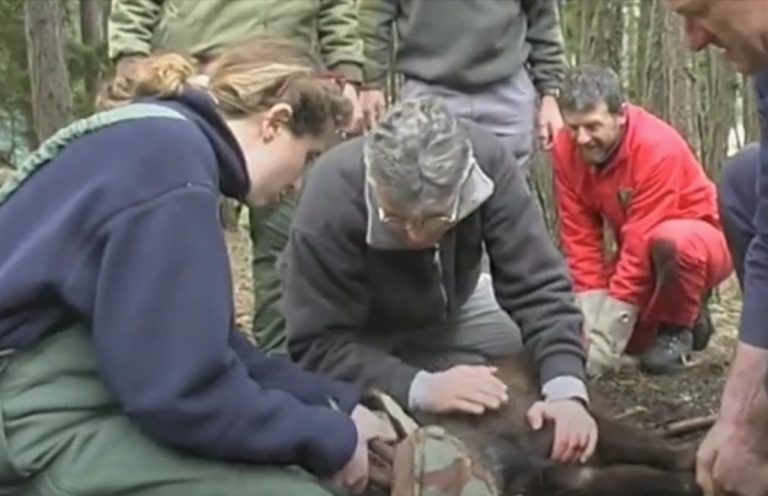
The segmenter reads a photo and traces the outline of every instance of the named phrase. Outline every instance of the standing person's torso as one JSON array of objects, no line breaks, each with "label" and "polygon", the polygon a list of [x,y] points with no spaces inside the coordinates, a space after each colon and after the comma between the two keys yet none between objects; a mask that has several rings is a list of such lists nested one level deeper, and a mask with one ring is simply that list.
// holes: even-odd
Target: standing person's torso
[{"label": "standing person's torso", "polygon": [[399,10],[396,23],[398,34],[397,66],[399,71],[409,77],[456,88],[484,86],[506,79],[517,73],[527,60],[530,52],[530,47],[527,41],[527,20],[523,7],[524,0],[399,0]]},{"label": "standing person's torso", "polygon": [[208,54],[221,50],[225,45],[257,35],[283,36],[305,44],[312,52],[317,52],[317,20],[320,7],[320,0],[164,0],[161,18],[154,33],[153,46],[161,49],[186,51],[196,55]]},{"label": "standing person's torso", "polygon": [[583,160],[572,139],[563,131],[556,144],[566,159],[562,166],[567,167],[567,177],[571,180],[573,188],[591,210],[599,212],[610,226],[620,241],[621,229],[629,219],[631,205],[634,198],[641,194],[644,186],[638,178],[642,176],[645,168],[656,165],[668,157],[663,166],[683,168],[675,177],[674,192],[676,198],[666,215],[666,219],[699,219],[720,227],[715,187],[687,144],[675,129],[651,113],[639,107],[629,105],[628,126],[622,143],[612,159],[601,169],[592,166]]}]

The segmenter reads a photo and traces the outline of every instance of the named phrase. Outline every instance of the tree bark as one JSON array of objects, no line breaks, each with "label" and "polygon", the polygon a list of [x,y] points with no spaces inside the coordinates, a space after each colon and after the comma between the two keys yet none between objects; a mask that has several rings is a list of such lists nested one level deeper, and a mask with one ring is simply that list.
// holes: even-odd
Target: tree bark
[{"label": "tree bark", "polygon": [[[103,22],[103,11],[105,4],[103,0],[80,0],[80,21],[82,42],[84,46],[94,49],[94,53],[98,46],[104,41]],[[101,76],[100,66],[97,55],[89,56],[85,63],[85,75],[84,80],[89,102],[95,101]]]},{"label": "tree bark", "polygon": [[58,0],[25,0],[24,9],[28,65],[30,78],[34,126],[38,142],[45,140],[58,129],[66,125],[71,121],[73,114],[72,96],[64,48],[66,41],[64,32],[65,12]]},{"label": "tree bark", "polygon": [[757,99],[754,85],[754,81],[751,77],[743,76],[741,83],[741,89],[742,103],[741,107],[742,123],[744,135],[743,145],[759,140],[760,136],[760,130],[757,109]]}]

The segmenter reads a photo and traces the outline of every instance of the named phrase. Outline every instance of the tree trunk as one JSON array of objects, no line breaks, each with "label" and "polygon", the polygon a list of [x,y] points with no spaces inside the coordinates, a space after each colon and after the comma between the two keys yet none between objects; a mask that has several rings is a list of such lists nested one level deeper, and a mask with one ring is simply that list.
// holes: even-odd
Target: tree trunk
[{"label": "tree trunk", "polygon": [[104,35],[105,42],[107,40],[109,31],[108,27],[111,10],[112,5],[112,1],[108,0],[104,0],[102,11],[102,21],[101,19],[102,32]]},{"label": "tree trunk", "polygon": [[[666,79],[665,83],[667,100],[665,107],[665,118],[686,139],[693,150],[698,152],[700,148],[699,136],[697,132],[696,121],[696,103],[694,84],[695,80],[692,76],[692,61],[688,52],[676,49],[664,49],[664,65],[668,68],[665,72]],[[683,30],[678,15],[665,11],[663,18],[664,22],[663,47],[678,47],[684,45]]]},{"label": "tree trunk", "polygon": [[106,3],[102,0],[80,0],[80,19],[82,42],[84,46],[94,49],[94,56],[89,56],[85,62],[85,75],[84,80],[89,102],[93,102],[96,97],[101,76],[100,66],[95,49],[104,41],[103,22],[103,10]]},{"label": "tree trunk", "polygon": [[702,96],[698,100],[700,104],[698,112],[699,134],[701,146],[700,155],[703,164],[711,177],[718,177],[728,151],[728,144],[730,133],[736,123],[735,103],[738,99],[739,79],[720,56],[709,51],[703,57],[699,65],[700,84],[695,93]]},{"label": "tree trunk", "polygon": [[749,77],[743,76],[741,83],[741,89],[742,105],[741,105],[743,133],[744,138],[742,145],[744,145],[760,139],[760,130],[757,109],[757,99],[753,79]]},{"label": "tree trunk", "polygon": [[64,31],[64,10],[58,0],[25,0],[25,26],[28,63],[30,78],[34,126],[38,142],[48,138],[58,129],[68,124],[73,117],[72,98],[64,49],[66,42]]}]

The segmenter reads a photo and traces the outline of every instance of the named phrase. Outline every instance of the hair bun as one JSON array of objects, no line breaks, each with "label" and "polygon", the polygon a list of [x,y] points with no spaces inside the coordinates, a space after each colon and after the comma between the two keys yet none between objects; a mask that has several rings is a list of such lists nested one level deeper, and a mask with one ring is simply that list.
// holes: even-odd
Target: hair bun
[{"label": "hair bun", "polygon": [[102,89],[97,99],[97,107],[101,109],[111,108],[129,102],[137,97],[166,97],[178,94],[189,84],[191,78],[197,74],[197,69],[193,60],[177,53],[165,53],[147,57],[126,59],[119,62],[116,76],[106,85]]},{"label": "hair bun", "polygon": [[151,57],[139,63],[134,74],[135,82],[135,96],[172,96],[182,91],[190,78],[196,74],[196,68],[189,59],[179,54],[173,53],[168,53]]}]

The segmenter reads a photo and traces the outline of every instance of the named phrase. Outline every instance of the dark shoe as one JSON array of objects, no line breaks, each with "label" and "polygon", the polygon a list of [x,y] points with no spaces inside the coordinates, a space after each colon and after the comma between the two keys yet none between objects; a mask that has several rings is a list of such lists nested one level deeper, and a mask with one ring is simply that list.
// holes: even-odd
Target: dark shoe
[{"label": "dark shoe", "polygon": [[666,330],[660,330],[655,343],[645,352],[640,356],[640,367],[647,373],[660,375],[677,373],[684,369],[686,364],[693,349],[693,334],[691,330],[687,329],[682,329],[671,332]]},{"label": "dark shoe", "polygon": [[701,312],[693,326],[692,330],[693,336],[693,342],[692,346],[694,351],[702,351],[708,346],[710,339],[714,332],[714,325],[712,321],[708,305],[708,297],[702,305]]}]

